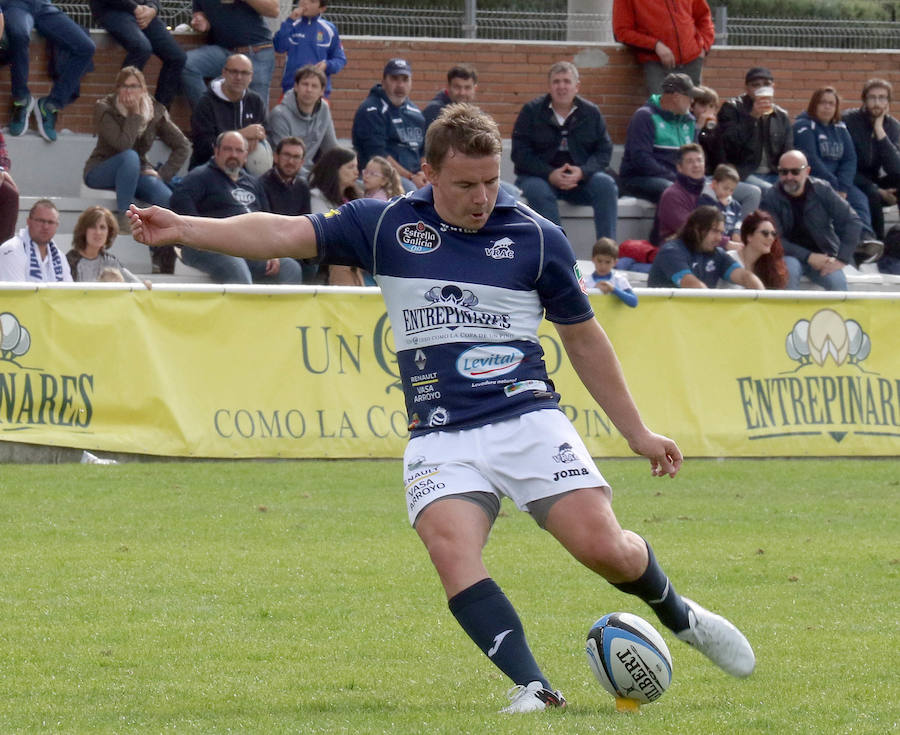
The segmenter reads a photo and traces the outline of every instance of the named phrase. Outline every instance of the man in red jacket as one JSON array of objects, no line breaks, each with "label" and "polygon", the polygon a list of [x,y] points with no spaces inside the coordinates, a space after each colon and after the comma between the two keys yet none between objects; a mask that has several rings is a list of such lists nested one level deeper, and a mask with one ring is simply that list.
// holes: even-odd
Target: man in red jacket
[{"label": "man in red jacket", "polygon": [[705,0],[615,0],[613,10],[613,30],[616,41],[635,48],[638,62],[643,65],[646,84],[650,94],[660,94],[662,79],[671,72],[679,72],[688,74],[696,86],[701,83],[703,61],[715,41],[715,31],[709,6]]}]

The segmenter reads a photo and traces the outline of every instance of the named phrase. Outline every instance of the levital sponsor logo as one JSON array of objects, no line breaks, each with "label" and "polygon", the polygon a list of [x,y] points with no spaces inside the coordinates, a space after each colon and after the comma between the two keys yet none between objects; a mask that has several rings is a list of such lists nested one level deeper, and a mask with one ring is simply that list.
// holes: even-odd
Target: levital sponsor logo
[{"label": "levital sponsor logo", "polygon": [[456,363],[457,371],[465,377],[476,380],[482,380],[499,376],[512,372],[520,365],[524,358],[524,353],[515,347],[500,345],[478,345],[468,349],[459,356]]}]

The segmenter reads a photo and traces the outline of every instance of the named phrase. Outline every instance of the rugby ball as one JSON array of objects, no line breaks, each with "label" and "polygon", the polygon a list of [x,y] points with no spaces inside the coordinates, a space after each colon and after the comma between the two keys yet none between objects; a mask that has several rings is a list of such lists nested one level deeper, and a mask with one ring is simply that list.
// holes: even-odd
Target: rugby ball
[{"label": "rugby ball", "polygon": [[670,685],[672,674],[672,660],[666,643],[654,627],[640,616],[623,612],[617,612],[602,616],[591,628],[587,636],[586,651],[589,664],[595,677],[604,689],[616,697],[634,700],[643,704],[655,702]]}]

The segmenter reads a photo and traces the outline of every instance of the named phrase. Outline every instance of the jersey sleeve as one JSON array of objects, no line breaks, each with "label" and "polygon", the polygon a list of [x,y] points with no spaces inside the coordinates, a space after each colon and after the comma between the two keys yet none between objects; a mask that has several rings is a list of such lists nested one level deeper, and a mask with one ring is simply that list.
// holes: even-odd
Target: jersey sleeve
[{"label": "jersey sleeve", "polygon": [[680,287],[681,281],[685,276],[692,273],[690,255],[686,248],[678,248],[664,245],[657,254],[654,264],[675,287]]},{"label": "jersey sleeve", "polygon": [[346,265],[360,267],[375,274],[374,237],[378,221],[387,203],[379,200],[369,199],[359,199],[325,213],[308,215],[315,230],[319,255],[323,264]]},{"label": "jersey sleeve", "polygon": [[545,253],[538,278],[536,288],[547,319],[553,323],[568,324],[580,323],[592,318],[594,314],[586,293],[587,287],[581,274],[573,251],[568,241],[559,228],[544,228],[544,245]]},{"label": "jersey sleeve", "polygon": [[718,271],[721,275],[720,278],[725,281],[730,281],[731,276],[734,271],[742,266],[721,247],[716,247],[714,253]]}]

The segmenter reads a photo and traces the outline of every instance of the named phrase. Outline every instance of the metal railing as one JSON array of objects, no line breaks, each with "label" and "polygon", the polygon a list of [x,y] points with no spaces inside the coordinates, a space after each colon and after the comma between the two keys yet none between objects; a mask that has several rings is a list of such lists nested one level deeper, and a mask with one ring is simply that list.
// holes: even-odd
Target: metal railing
[{"label": "metal railing", "polygon": [[846,49],[900,49],[900,22],[811,19],[729,18],[727,22],[727,39],[728,45]]},{"label": "metal railing", "polygon": [[[554,41],[598,39],[610,38],[611,16],[603,13],[570,15],[564,12],[549,12],[522,8],[542,6],[523,4],[515,10],[497,10],[475,9],[474,28],[466,21],[464,3],[448,1],[446,7],[387,7],[375,5],[329,5],[327,17],[336,24],[342,35],[456,38],[471,37],[486,39]],[[809,19],[731,17],[717,7],[717,23],[724,24],[724,30],[720,27],[717,43],[731,45],[852,49],[900,49],[900,22]],[[162,0],[161,16],[171,28],[190,21],[191,0]],[[85,27],[93,26],[87,2],[56,2],[63,11]]]}]

